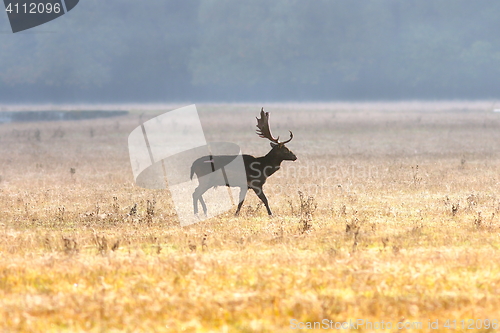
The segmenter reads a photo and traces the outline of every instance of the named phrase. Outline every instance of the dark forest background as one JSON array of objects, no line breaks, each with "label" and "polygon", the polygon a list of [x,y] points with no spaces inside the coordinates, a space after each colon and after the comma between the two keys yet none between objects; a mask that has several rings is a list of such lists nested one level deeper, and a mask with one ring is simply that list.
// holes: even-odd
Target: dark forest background
[{"label": "dark forest background", "polygon": [[312,1],[276,0],[178,0],[174,1],[106,0],[81,0],[78,6],[63,17],[25,32],[12,34],[6,15],[0,15],[0,98],[2,102],[230,101],[273,101],[431,99],[472,99],[495,98],[500,97],[500,1],[440,0],[316,0]]}]

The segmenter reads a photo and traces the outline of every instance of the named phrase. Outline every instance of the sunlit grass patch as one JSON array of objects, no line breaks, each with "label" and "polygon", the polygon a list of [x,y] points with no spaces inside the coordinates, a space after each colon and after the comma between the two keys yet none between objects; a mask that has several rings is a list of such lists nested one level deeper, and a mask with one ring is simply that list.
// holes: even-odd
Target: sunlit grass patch
[{"label": "sunlit grass patch", "polygon": [[[356,112],[347,112],[343,103],[317,113],[317,118],[305,116],[292,106],[279,106],[272,112],[294,115],[283,125],[294,129],[297,162],[286,164],[265,186],[275,217],[269,218],[257,197],[250,193],[238,218],[231,212],[188,227],[180,228],[168,191],[144,190],[133,185],[126,147],[126,135],[137,123],[137,115],[111,121],[39,125],[40,141],[36,137],[30,124],[13,125],[18,132],[4,126],[0,127],[1,146],[0,219],[0,319],[6,331],[72,332],[79,331],[207,332],[211,331],[290,332],[290,320],[308,321],[362,319],[374,321],[421,321],[425,327],[429,319],[494,319],[500,317],[500,200],[498,188],[500,121],[483,112],[453,113],[456,104],[420,106],[444,111],[420,114],[411,103],[409,113],[392,111],[388,113],[355,104]],[[246,153],[266,154],[268,145],[236,129],[232,134]],[[216,132],[225,123],[211,123]],[[243,115],[255,120],[250,108]],[[64,135],[53,137],[60,125]],[[212,112],[224,114],[225,109],[217,107]],[[231,119],[243,119],[231,112]]]}]

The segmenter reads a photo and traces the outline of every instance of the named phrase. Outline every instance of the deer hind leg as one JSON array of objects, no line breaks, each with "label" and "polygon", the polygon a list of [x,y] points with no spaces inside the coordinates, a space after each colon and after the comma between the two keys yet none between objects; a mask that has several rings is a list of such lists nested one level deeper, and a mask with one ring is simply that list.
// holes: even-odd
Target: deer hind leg
[{"label": "deer hind leg", "polygon": [[200,201],[201,205],[206,216],[207,214],[207,208],[204,200],[202,196],[206,191],[208,189],[204,189],[200,187],[202,186],[198,186],[195,190],[192,195],[193,199],[193,202],[194,214],[198,214],[198,206],[197,202]]},{"label": "deer hind leg", "polygon": [[198,197],[196,191],[197,190],[195,190],[192,195],[193,201],[193,207],[195,216],[197,213],[198,215],[198,207],[197,203],[198,201]]},{"label": "deer hind leg", "polygon": [[263,191],[261,188],[252,188],[256,194],[261,200],[264,204],[267,210],[269,216],[270,215],[271,217],[272,213],[270,209],[268,202],[268,200]]},{"label": "deer hind leg", "polygon": [[200,194],[199,200],[202,206],[202,208],[204,212],[205,216],[207,216],[207,208],[204,200],[202,196]]},{"label": "deer hind leg", "polygon": [[246,187],[241,187],[240,189],[239,202],[237,210],[235,213],[235,216],[238,216],[241,208],[242,206],[248,190],[249,189],[245,186]]}]

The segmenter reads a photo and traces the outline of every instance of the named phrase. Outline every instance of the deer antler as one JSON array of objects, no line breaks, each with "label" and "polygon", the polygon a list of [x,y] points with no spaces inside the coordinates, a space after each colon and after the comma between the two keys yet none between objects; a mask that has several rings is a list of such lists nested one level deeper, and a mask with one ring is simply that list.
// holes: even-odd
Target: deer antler
[{"label": "deer antler", "polygon": [[256,133],[262,138],[266,138],[273,142],[278,143],[279,143],[279,136],[278,138],[274,138],[271,133],[271,131],[269,125],[269,113],[264,111],[263,107],[261,110],[261,115],[260,113],[261,119],[257,118],[257,128]]},{"label": "deer antler", "polygon": [[292,131],[289,130],[290,134],[290,139],[289,139],[286,141],[280,143],[284,144],[289,142],[293,139],[293,135]]},{"label": "deer antler", "polygon": [[[256,133],[262,138],[266,138],[275,143],[280,144],[279,139],[279,135],[276,139],[272,136],[269,124],[269,112],[264,112],[264,110],[262,107],[261,111],[261,115],[260,113],[261,119],[257,118],[257,129]],[[290,131],[290,139],[280,143],[282,144],[287,143],[291,141],[293,137],[293,133]]]}]

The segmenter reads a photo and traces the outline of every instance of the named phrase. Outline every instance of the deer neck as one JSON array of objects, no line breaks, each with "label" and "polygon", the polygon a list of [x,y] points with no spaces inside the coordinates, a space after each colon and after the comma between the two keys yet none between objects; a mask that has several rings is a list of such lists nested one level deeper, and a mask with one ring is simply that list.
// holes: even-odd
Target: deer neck
[{"label": "deer neck", "polygon": [[278,156],[274,149],[264,156],[264,161],[265,159],[268,164],[268,165],[272,165],[276,167],[276,170],[278,170],[283,160],[283,158],[279,157]]}]

